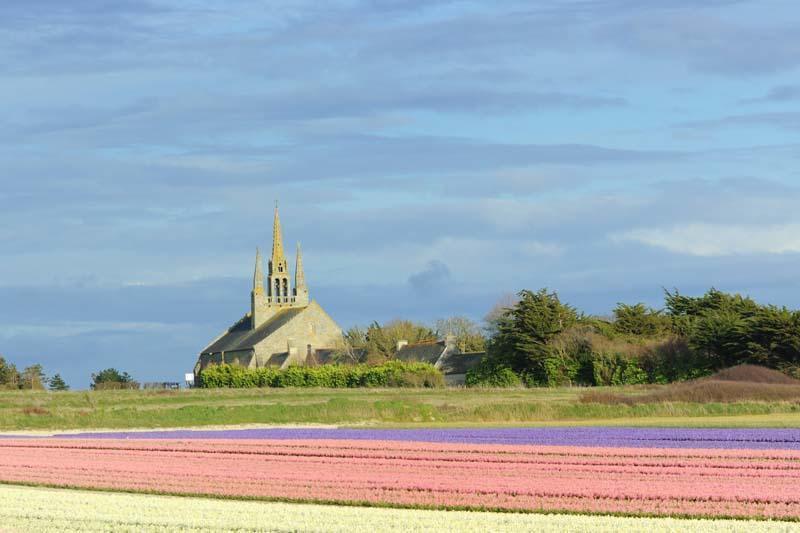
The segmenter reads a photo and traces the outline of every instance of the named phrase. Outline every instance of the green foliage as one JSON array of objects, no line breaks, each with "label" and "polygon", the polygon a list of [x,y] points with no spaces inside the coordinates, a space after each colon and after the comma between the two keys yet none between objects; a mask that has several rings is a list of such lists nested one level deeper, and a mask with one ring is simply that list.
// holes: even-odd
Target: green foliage
[{"label": "green foliage", "polygon": [[398,341],[405,340],[412,344],[436,339],[435,332],[426,326],[405,320],[395,320],[382,325],[375,321],[368,327],[363,336],[364,342],[363,346],[352,346],[356,349],[361,348],[366,352],[366,362],[377,363],[382,363],[390,360],[395,354]]},{"label": "green foliage", "polygon": [[492,358],[484,357],[479,364],[467,371],[464,384],[468,387],[489,387],[498,388],[519,387],[523,384],[521,378],[510,368]]},{"label": "green foliage", "polygon": [[634,305],[628,305],[620,302],[613,311],[614,317],[613,327],[615,332],[622,334],[650,337],[655,336],[662,335],[669,331],[671,327],[671,320],[659,311],[649,308],[642,303],[638,303]]},{"label": "green foliage", "polygon": [[42,365],[38,364],[35,364],[28,367],[26,367],[20,375],[20,389],[29,390],[43,390],[46,382],[46,378],[44,374]]},{"label": "green foliage", "polygon": [[70,387],[66,383],[61,376],[57,372],[53,377],[49,379],[49,389],[52,391],[68,391]]},{"label": "green foliage", "polygon": [[91,374],[92,381],[91,386],[92,389],[101,390],[129,389],[139,389],[139,384],[126,372],[120,373],[116,368],[108,368],[96,373]]},{"label": "green foliage", "polygon": [[249,369],[244,367],[226,364],[209,366],[200,373],[200,386],[205,388],[308,387],[341,388],[372,387],[440,387],[444,385],[443,375],[431,365],[426,363],[406,363],[398,361],[390,361],[379,366],[359,365],[325,365],[316,367],[292,366],[284,370],[272,368]]},{"label": "green foliage", "polygon": [[720,369],[744,363],[758,364],[778,369],[788,374],[800,376],[800,312],[781,307],[760,305],[750,298],[735,294],[727,294],[713,288],[701,297],[690,297],[665,290],[665,312],[653,310],[640,303],[632,305],[620,303],[614,310],[613,320],[581,316],[571,307],[560,302],[554,293],[522,291],[516,304],[493,316],[493,335],[489,342],[489,363],[474,371],[472,379],[476,384],[494,380],[493,373],[508,368],[527,385],[615,385],[649,383],[665,383],[702,377]]},{"label": "green foliage", "polygon": [[712,288],[702,297],[687,297],[675,292],[666,292],[666,305],[673,323],[673,331],[687,339],[691,349],[703,360],[698,362],[705,372],[745,363],[755,363],[783,370],[790,373],[795,372],[800,368],[800,312],[781,307],[760,305],[751,299],[737,294],[731,295]]},{"label": "green foliage", "polygon": [[537,292],[525,290],[519,293],[519,302],[513,307],[508,309],[498,320],[497,332],[489,344],[489,355],[510,368],[517,374],[525,373],[528,383],[543,385],[548,383],[546,362],[549,357],[548,342],[567,329],[578,322],[579,317],[575,309],[568,305],[561,303],[556,293],[543,289]]},{"label": "green foliage", "polygon": [[0,389],[19,389],[20,376],[15,365],[7,361],[0,355]]}]

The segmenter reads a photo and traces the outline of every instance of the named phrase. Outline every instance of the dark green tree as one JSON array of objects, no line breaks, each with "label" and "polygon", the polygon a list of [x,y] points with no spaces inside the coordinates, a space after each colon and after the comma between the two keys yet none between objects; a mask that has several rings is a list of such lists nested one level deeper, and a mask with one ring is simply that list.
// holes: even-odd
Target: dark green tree
[{"label": "dark green tree", "polygon": [[528,382],[535,384],[546,384],[548,380],[546,372],[546,361],[548,357],[548,342],[555,337],[578,322],[579,316],[575,308],[561,302],[556,293],[542,289],[536,293],[525,289],[519,293],[519,302],[498,319],[498,331],[489,345],[490,356],[520,374],[526,376]]},{"label": "dark green tree", "polygon": [[49,379],[49,389],[52,391],[68,391],[70,387],[66,383],[61,376],[57,372],[53,377]]},{"label": "dark green tree", "polygon": [[658,336],[668,331],[671,327],[671,321],[659,311],[651,309],[641,302],[634,305],[630,305],[619,302],[613,311],[614,319],[613,325],[616,332],[618,333],[637,336]]},{"label": "dark green tree", "polygon": [[110,384],[119,384],[119,388],[127,388],[124,386],[136,384],[133,379],[127,372],[120,373],[116,368],[108,368],[99,372],[91,374],[92,383],[91,385],[91,389],[104,388],[104,386],[114,386]]}]

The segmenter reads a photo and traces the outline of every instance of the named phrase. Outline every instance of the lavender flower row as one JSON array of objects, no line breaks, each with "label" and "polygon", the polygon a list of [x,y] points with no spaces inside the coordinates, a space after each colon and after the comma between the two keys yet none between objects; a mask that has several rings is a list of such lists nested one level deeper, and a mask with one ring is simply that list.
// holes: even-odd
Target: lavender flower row
[{"label": "lavender flower row", "polygon": [[556,428],[487,428],[465,429],[336,429],[290,428],[224,430],[186,430],[127,432],[110,432],[54,435],[60,438],[159,439],[320,439],[377,440],[491,444],[585,446],[602,447],[683,448],[749,449],[800,449],[800,429],[706,429],[660,428],[582,427],[560,427]]}]

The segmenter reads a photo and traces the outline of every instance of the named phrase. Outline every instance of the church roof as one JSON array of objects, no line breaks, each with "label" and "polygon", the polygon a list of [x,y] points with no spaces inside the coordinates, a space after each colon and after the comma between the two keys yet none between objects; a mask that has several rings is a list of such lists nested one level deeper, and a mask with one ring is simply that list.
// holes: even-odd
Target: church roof
[{"label": "church roof", "polygon": [[307,309],[305,306],[296,308],[289,308],[280,311],[255,330],[251,330],[251,316],[247,315],[235,324],[224,334],[205,349],[201,353],[215,353],[250,349]]},{"label": "church roof", "polygon": [[412,344],[408,344],[396,352],[396,359],[406,362],[424,362],[436,365],[435,364],[446,349],[446,345],[444,341],[431,341]]}]

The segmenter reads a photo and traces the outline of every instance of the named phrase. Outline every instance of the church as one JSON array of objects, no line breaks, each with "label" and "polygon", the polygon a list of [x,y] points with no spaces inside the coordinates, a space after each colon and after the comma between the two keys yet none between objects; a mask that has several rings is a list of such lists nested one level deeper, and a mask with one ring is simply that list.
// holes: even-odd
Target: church
[{"label": "church", "polygon": [[311,300],[305,278],[300,246],[297,246],[293,287],[287,260],[284,253],[281,225],[277,205],[274,214],[272,255],[268,263],[267,284],[264,283],[262,257],[257,248],[250,305],[250,311],[202,350],[194,369],[195,376],[208,365],[225,363],[254,368],[268,367],[285,368],[292,365],[318,364],[321,354],[328,354],[342,342],[342,330],[317,302]]}]

